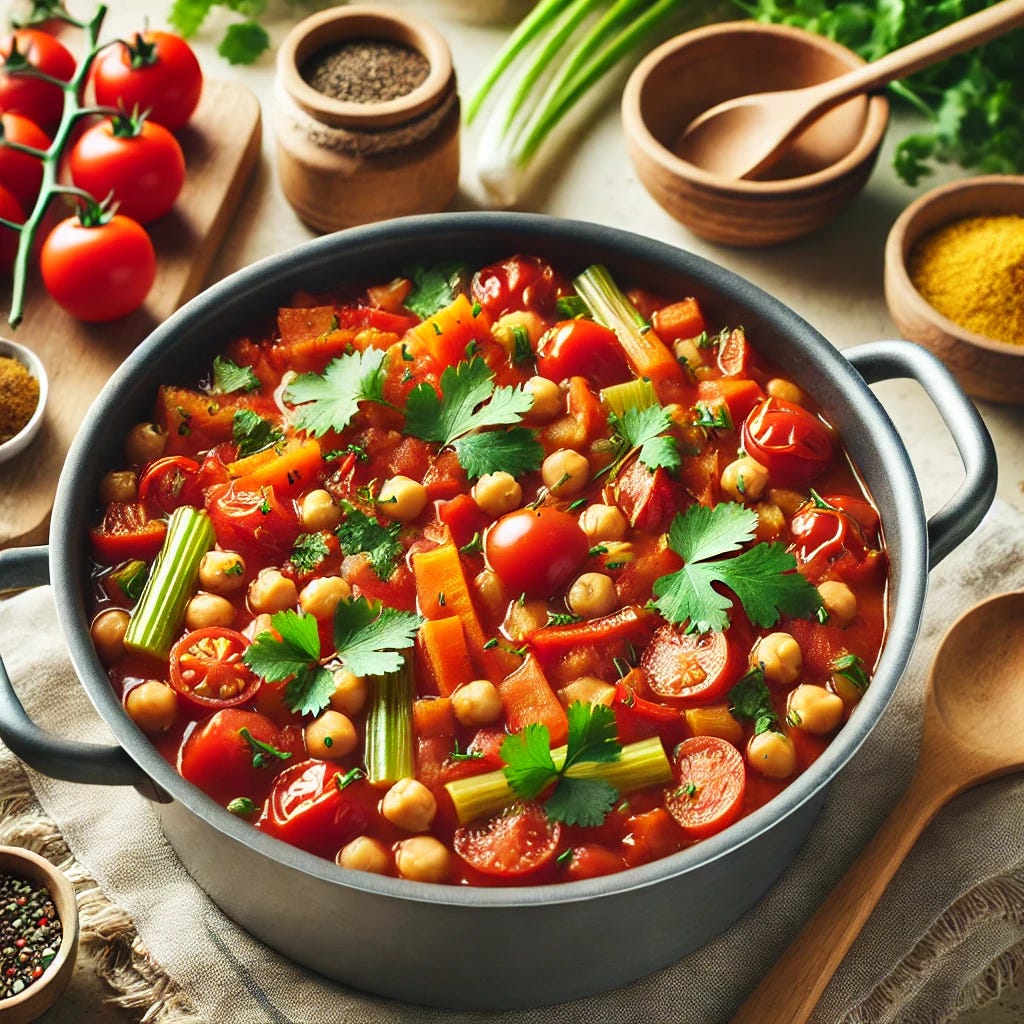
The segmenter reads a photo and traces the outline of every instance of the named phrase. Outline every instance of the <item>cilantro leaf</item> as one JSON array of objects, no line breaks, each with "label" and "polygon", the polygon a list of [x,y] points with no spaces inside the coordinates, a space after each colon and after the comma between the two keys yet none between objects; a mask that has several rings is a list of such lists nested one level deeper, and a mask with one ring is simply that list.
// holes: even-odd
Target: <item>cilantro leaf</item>
[{"label": "cilantro leaf", "polygon": [[728,692],[727,697],[730,711],[736,718],[753,722],[755,735],[773,729],[777,722],[777,717],[763,671],[760,667],[755,667],[745,674]]},{"label": "cilantro leaf", "polygon": [[643,409],[628,408],[621,417],[614,417],[614,427],[628,445],[628,449],[640,448],[639,459],[652,470],[661,466],[670,469],[678,469],[682,462],[674,439],[665,435],[673,424],[668,413],[662,406],[651,406]]},{"label": "cilantro leaf", "polygon": [[239,458],[255,454],[273,445],[283,438],[282,430],[250,409],[239,409],[233,414],[232,425],[233,442],[237,445]]},{"label": "cilantro leaf", "polygon": [[567,752],[563,773],[579,761],[585,761],[606,763],[618,760],[622,747],[617,741],[617,726],[614,712],[611,707],[603,704],[589,704],[577,701],[568,706],[567,713],[569,727]]},{"label": "cilantro leaf", "polygon": [[619,798],[619,792],[612,784],[602,779],[563,776],[545,803],[545,810],[549,818],[571,826],[596,827],[601,825]]},{"label": "cilantro leaf", "polygon": [[697,504],[676,517],[669,529],[668,546],[684,559],[684,568],[655,580],[653,587],[656,608],[668,621],[679,624],[688,623],[688,630],[694,632],[724,631],[729,625],[730,598],[716,590],[714,584],[722,584],[733,591],[753,624],[766,628],[773,626],[783,614],[796,617],[813,618],[822,604],[817,589],[796,571],[796,559],[778,543],[762,543],[732,558],[717,558],[736,551],[753,539],[757,521],[756,513],[736,503],[721,503],[712,509]]},{"label": "cilantro leaf", "polygon": [[249,392],[257,390],[261,387],[261,383],[252,368],[239,366],[229,359],[217,355],[213,361],[213,368],[212,393],[217,394],[227,394],[239,391],[245,391]]},{"label": "cilantro leaf", "polygon": [[413,645],[416,633],[423,620],[417,613],[402,611],[372,603],[362,596],[340,600],[334,615],[334,636],[337,654],[347,668],[358,676],[384,675],[401,667],[404,658],[397,652]]},{"label": "cilantro leaf", "polygon": [[573,319],[590,316],[590,312],[585,302],[578,295],[568,295],[559,297],[556,301],[556,309],[559,315],[565,319]]},{"label": "cilantro leaf", "polygon": [[517,734],[509,735],[503,742],[500,753],[506,763],[504,774],[510,785],[518,795],[526,799],[533,799],[558,777],[559,773],[551,757],[550,734],[546,726],[534,723],[526,726]]},{"label": "cilantro leaf", "polygon": [[831,669],[834,674],[842,676],[854,685],[860,692],[866,690],[870,682],[869,676],[865,668],[863,660],[854,654],[848,653],[837,658],[832,662]]},{"label": "cilantro leaf", "polygon": [[544,451],[533,430],[523,427],[515,427],[508,430],[494,430],[472,435],[456,440],[453,445],[461,465],[469,477],[473,478],[500,471],[508,472],[514,477],[539,469],[544,457]]},{"label": "cilantro leaf", "polygon": [[251,64],[270,47],[270,36],[262,26],[252,19],[229,25],[216,51],[231,64]]},{"label": "cilantro leaf", "polygon": [[321,533],[305,533],[299,535],[294,542],[290,560],[298,570],[305,572],[313,571],[322,563],[329,553],[329,549],[325,539]]},{"label": "cilantro leaf", "polygon": [[456,296],[460,280],[465,274],[465,267],[460,263],[447,263],[427,268],[422,266],[413,267],[407,274],[413,281],[414,287],[404,304],[409,309],[423,319],[427,318],[453,302]]},{"label": "cilantro leaf", "polygon": [[342,506],[346,513],[344,522],[334,531],[345,554],[364,552],[368,555],[373,570],[381,580],[388,580],[393,573],[403,548],[398,538],[402,523],[393,523],[383,526],[376,519],[346,502]]},{"label": "cilantro leaf", "polygon": [[332,430],[341,431],[347,426],[355,415],[361,400],[383,401],[383,366],[385,355],[383,350],[370,348],[360,352],[346,354],[331,361],[322,374],[311,373],[303,374],[291,381],[284,393],[284,400],[295,406],[294,421],[297,427],[318,437]]}]

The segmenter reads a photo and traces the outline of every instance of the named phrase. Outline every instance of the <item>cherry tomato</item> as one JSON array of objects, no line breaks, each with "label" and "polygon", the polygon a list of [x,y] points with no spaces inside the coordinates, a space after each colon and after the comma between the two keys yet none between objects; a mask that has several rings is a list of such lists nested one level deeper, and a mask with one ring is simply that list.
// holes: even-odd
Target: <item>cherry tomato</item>
[{"label": "cherry tomato", "polygon": [[515,804],[483,822],[460,827],[455,832],[453,842],[455,852],[477,870],[485,874],[505,878],[519,878],[535,871],[553,860],[561,835],[559,823],[550,821],[541,806],[532,802]]},{"label": "cherry tomato", "polygon": [[538,597],[549,597],[567,584],[586,560],[589,550],[587,538],[574,517],[557,509],[543,506],[536,509],[524,508],[505,515],[488,530],[485,537],[485,555],[487,563],[510,591]]},{"label": "cherry tomato", "polygon": [[236,797],[247,797],[259,804],[270,790],[277,770],[287,759],[260,752],[241,731],[245,729],[253,740],[281,749],[284,744],[281,731],[269,718],[255,712],[236,708],[228,708],[216,712],[191,733],[181,749],[179,767],[181,775],[219,802],[226,804]]},{"label": "cherry tomato", "polygon": [[678,512],[691,502],[681,483],[671,477],[662,466],[652,471],[637,458],[633,458],[620,472],[616,478],[614,489],[615,502],[633,527],[656,532],[665,532]]},{"label": "cherry tomato", "polygon": [[112,193],[120,213],[144,225],[162,216],[173,207],[185,180],[185,161],[180,145],[171,133],[159,124],[139,118],[119,115],[91,127],[78,139],[70,153],[68,166],[74,184],[88,192],[99,202]]},{"label": "cherry tomato", "polygon": [[64,108],[64,93],[60,86],[27,74],[15,73],[4,70],[14,48],[33,68],[65,83],[71,79],[76,69],[75,59],[62,43],[53,36],[33,28],[22,28],[0,40],[0,55],[4,59],[0,64],[0,110],[21,114],[44,129],[55,129],[62,117]]},{"label": "cherry tomato", "polygon": [[149,464],[139,479],[138,496],[140,501],[156,507],[160,512],[168,514],[184,504],[202,508],[203,500],[199,477],[200,465],[193,460],[184,456],[164,456]]},{"label": "cherry tomato", "polygon": [[696,736],[685,741],[677,748],[674,756],[677,785],[665,792],[665,805],[672,816],[687,835],[694,839],[703,839],[722,831],[738,817],[742,808],[746,785],[746,774],[743,756],[731,743],[714,736]]},{"label": "cherry tomato", "polygon": [[797,485],[806,484],[822,471],[830,461],[832,453],[831,435],[825,424],[803,408],[775,397],[769,397],[760,401],[750,412],[743,424],[742,440],[745,451],[768,469],[773,483],[783,485]]},{"label": "cherry tomato", "polygon": [[585,376],[595,388],[600,388],[628,380],[633,376],[622,348],[614,331],[594,321],[585,319],[574,319],[560,322],[546,332],[539,341],[537,351],[537,370],[540,375],[557,382],[572,376]]},{"label": "cherry tomato", "polygon": [[307,760],[288,767],[278,775],[257,825],[261,830],[290,844],[318,855],[331,858],[351,839],[364,832],[371,819],[373,805],[379,797],[367,782],[356,782],[341,790],[337,784],[342,774],[336,765],[314,760]]},{"label": "cherry tomato", "polygon": [[233,484],[212,486],[207,492],[207,510],[221,547],[258,559],[261,563],[282,561],[291,550],[299,531],[297,516],[291,502],[286,506],[278,500],[272,487],[256,491],[236,490]]},{"label": "cherry tomato", "polygon": [[108,505],[101,525],[90,530],[91,547],[96,559],[106,564],[116,564],[131,559],[150,561],[155,558],[161,547],[166,533],[166,521],[151,518],[142,502],[113,502]]},{"label": "cherry tomato", "polygon": [[790,530],[794,541],[788,548],[802,565],[818,559],[832,562],[848,554],[861,562],[868,550],[859,522],[850,515],[829,504],[819,505],[813,500],[801,506],[791,519]]},{"label": "cherry tomato", "polygon": [[632,867],[665,857],[680,849],[681,843],[676,825],[669,813],[663,808],[658,807],[651,810],[632,815],[627,819],[623,827],[623,838],[622,843],[625,849],[624,856],[628,866]]},{"label": "cherry tomato", "polygon": [[223,627],[211,626],[190,631],[171,648],[169,659],[170,683],[174,690],[187,700],[207,710],[234,707],[252,700],[260,686],[260,680],[243,661],[242,657],[250,642],[239,632]]},{"label": "cherry tomato", "polygon": [[103,222],[93,225],[84,225],[79,215],[60,221],[45,240],[40,255],[40,267],[45,286],[55,301],[74,317],[87,322],[107,322],[127,315],[142,305],[156,277],[156,257],[152,242],[138,223],[126,217],[117,214],[103,217]]},{"label": "cherry tomato", "polygon": [[202,72],[194,53],[184,40],[171,33],[152,30],[137,34],[131,44],[121,42],[111,47],[97,59],[92,72],[92,80],[97,103],[130,111],[149,111],[148,119],[172,131],[177,131],[187,123],[199,102],[202,89]]},{"label": "cherry tomato", "polygon": [[[43,165],[40,159],[6,146],[0,146],[0,184],[14,196],[23,210],[28,211],[34,207],[42,183]],[[7,141],[42,151],[48,148],[50,141],[44,132],[34,122],[19,114],[3,112],[2,116],[3,134]]]},{"label": "cherry tomato", "polygon": [[474,277],[471,286],[472,297],[495,319],[507,312],[528,309],[546,310],[553,308],[562,284],[556,272],[549,264],[534,256],[518,255],[480,269]]},{"label": "cherry tomato", "polygon": [[[0,225],[0,270],[11,270],[17,253],[20,235],[12,229]],[[12,193],[0,184],[0,218],[18,224],[24,223],[25,219],[24,211]]]},{"label": "cherry tomato", "polygon": [[661,698],[691,703],[702,703],[719,699],[739,679],[742,669],[742,660],[734,645],[724,632],[711,632],[702,634],[681,632],[674,626],[667,624],[658,629],[642,656],[640,666],[645,673],[651,690]]}]

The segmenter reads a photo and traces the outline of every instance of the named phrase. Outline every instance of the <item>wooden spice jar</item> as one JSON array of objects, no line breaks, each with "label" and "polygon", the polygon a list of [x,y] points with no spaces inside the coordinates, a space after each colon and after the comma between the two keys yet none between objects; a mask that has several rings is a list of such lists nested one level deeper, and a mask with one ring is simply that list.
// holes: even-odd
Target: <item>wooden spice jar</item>
[{"label": "wooden spice jar", "polygon": [[294,27],[280,47],[277,60],[277,90],[274,120],[279,178],[285,196],[303,220],[317,230],[326,232],[397,216],[440,211],[449,204],[458,186],[460,113],[455,76],[447,43],[433,28],[413,16],[379,7],[349,6],[329,9],[307,18]]}]

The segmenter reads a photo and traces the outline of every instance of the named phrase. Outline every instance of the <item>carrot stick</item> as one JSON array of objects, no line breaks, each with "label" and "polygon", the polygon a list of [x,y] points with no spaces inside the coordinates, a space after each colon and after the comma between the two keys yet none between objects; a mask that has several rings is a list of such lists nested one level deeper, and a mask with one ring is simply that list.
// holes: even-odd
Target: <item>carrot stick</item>
[{"label": "carrot stick", "polygon": [[446,697],[419,698],[413,702],[413,734],[418,739],[453,736],[455,731],[455,721],[451,706],[451,701]]},{"label": "carrot stick", "polygon": [[312,438],[301,440],[294,438],[288,440],[282,452],[278,453],[274,447],[229,464],[228,469],[231,476],[238,480],[240,489],[258,491],[264,487],[273,486],[278,493],[298,493],[310,486],[324,466],[318,442]]},{"label": "carrot stick", "polygon": [[551,745],[557,745],[565,742],[568,734],[568,725],[565,711],[552,689],[540,665],[534,657],[528,657],[521,667],[509,675],[497,685],[505,708],[507,727],[510,732],[518,732],[527,725],[534,723],[545,725],[549,731]]},{"label": "carrot stick", "polygon": [[419,630],[419,640],[438,690],[442,697],[449,697],[459,686],[472,680],[474,675],[461,619],[456,614],[443,618],[426,620]]}]

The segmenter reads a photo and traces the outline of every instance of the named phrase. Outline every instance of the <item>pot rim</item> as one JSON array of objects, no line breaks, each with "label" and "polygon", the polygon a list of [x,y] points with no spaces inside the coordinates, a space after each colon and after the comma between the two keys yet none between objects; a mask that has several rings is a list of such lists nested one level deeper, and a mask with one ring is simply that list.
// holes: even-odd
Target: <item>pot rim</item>
[{"label": "pot rim", "polygon": [[[696,870],[756,840],[810,801],[853,757],[879,719],[904,670],[919,627],[927,581],[928,549],[921,493],[907,451],[885,409],[852,365],[811,325],[783,303],[731,271],[680,248],[613,227],[539,214],[469,212],[409,217],[356,228],[315,239],[241,269],[201,293],[154,330],[112,376],[90,408],[72,444],[59,479],[51,523],[50,576],[61,627],[76,672],[91,701],[120,744],[155,783],[214,829],[282,864],[341,886],[406,901],[461,907],[556,906],[623,894]],[[819,376],[845,391],[864,432],[883,460],[892,482],[893,521],[882,523],[891,536],[899,534],[900,572],[889,580],[889,619],[886,640],[872,683],[845,726],[816,761],[768,803],[716,835],[666,858],[596,879],[539,886],[475,888],[412,881],[347,870],[262,833],[230,813],[180,776],[123,710],[91,645],[82,589],[88,578],[87,544],[82,541],[96,481],[89,476],[89,450],[104,447],[104,424],[124,417],[123,407],[140,376],[163,369],[174,353],[176,336],[187,339],[230,306],[264,311],[292,278],[327,273],[336,255],[359,249],[361,262],[371,266],[375,251],[392,253],[398,239],[411,249],[430,241],[437,260],[458,249],[436,243],[466,244],[464,239],[514,234],[540,248],[567,241],[581,250],[610,251],[639,267],[654,266],[712,289],[721,303],[753,307],[775,331],[800,348],[813,348]]]}]

